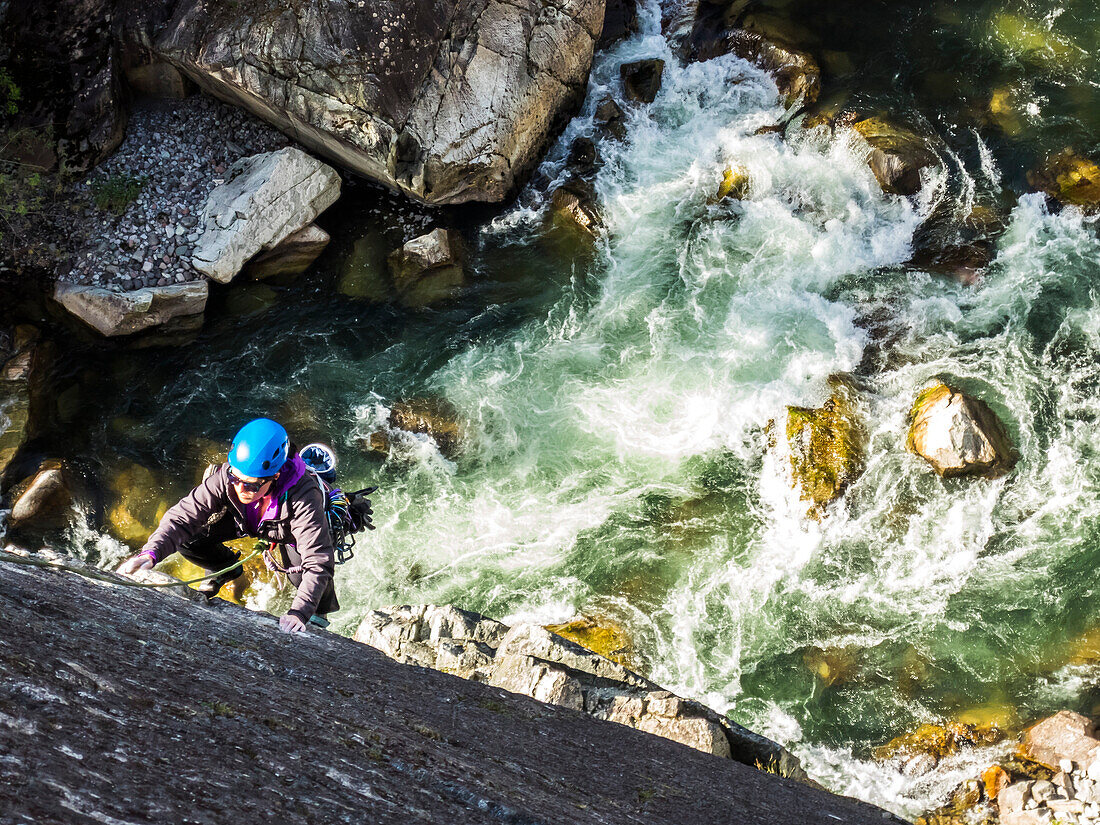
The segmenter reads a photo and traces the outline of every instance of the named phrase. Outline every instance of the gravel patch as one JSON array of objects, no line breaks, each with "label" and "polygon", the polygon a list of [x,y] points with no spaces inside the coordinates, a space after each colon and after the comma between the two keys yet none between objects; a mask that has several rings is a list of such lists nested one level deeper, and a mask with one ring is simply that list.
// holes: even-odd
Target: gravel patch
[{"label": "gravel patch", "polygon": [[[73,198],[88,204],[76,215],[70,238],[87,238],[73,257],[71,268],[59,276],[66,282],[105,287],[123,291],[199,280],[205,277],[191,266],[190,256],[203,231],[201,216],[211,190],[223,180],[227,166],[242,157],[278,149],[293,143],[285,135],[246,112],[201,94],[183,100],[138,102],[132,110],[123,143],[115,153],[72,189]],[[96,197],[105,200],[109,194],[115,197],[114,209],[96,207]]]}]

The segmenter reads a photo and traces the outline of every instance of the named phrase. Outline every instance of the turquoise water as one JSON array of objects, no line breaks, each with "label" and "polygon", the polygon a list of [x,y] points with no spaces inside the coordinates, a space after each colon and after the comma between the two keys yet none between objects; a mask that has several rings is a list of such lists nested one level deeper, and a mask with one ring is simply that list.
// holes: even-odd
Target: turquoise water
[{"label": "turquoise water", "polygon": [[[348,486],[381,485],[375,501],[377,528],[337,575],[343,609],[334,626],[349,634],[367,609],[394,603],[451,603],[509,621],[562,622],[581,615],[612,619],[633,636],[639,668],[670,689],[699,699],[791,747],[824,784],[910,815],[932,806],[992,756],[964,753],[917,779],[872,761],[871,750],[899,733],[985,705],[1010,706],[1019,723],[1064,706],[1088,712],[1100,698],[1095,664],[1070,664],[1076,638],[1100,625],[1093,571],[1100,560],[1096,499],[1100,480],[1100,248],[1095,221],[1069,209],[1053,215],[1039,195],[1014,196],[1037,155],[1073,142],[1086,153],[1097,143],[1097,11],[1091,3],[1038,5],[903,4],[869,13],[852,32],[851,72],[826,81],[924,123],[943,138],[945,165],[913,200],[884,196],[852,141],[820,131],[756,134],[786,117],[769,78],[733,57],[684,66],[660,29],[658,8],[643,7],[641,33],[598,60],[584,108],[551,152],[541,172],[555,179],[571,138],[591,132],[591,112],[604,93],[616,94],[619,63],[648,56],[667,60],[662,90],[650,107],[628,111],[628,140],[602,143],[596,187],[608,230],[591,257],[572,258],[543,236],[543,199],[534,189],[471,235],[470,286],[457,301],[418,312],[342,298],[334,285],[354,242],[362,236],[399,243],[398,225],[426,218],[379,205],[374,192],[355,186],[326,220],[336,239],[314,272],[294,287],[276,289],[272,308],[242,315],[227,296],[216,297],[202,338],[187,350],[117,355],[84,367],[81,381],[98,389],[87,420],[65,434],[75,454],[132,458],[164,472],[167,495],[183,492],[195,467],[194,438],[228,439],[239,423],[261,413],[286,419],[300,442],[321,436],[337,447]],[[771,427],[790,405],[821,405],[836,372],[855,373],[872,437],[867,469],[821,522],[807,520]],[[916,393],[932,378],[947,379],[987,401],[1005,421],[1022,457],[1013,472],[997,480],[941,480],[904,448],[906,415]],[[921,232],[945,214],[962,217],[981,204],[1007,204],[991,266],[973,288],[907,265]],[[429,437],[390,430],[390,457],[372,458],[361,446],[400,399],[444,398],[463,422],[462,449],[448,458]],[[1021,131],[1012,136],[971,111],[1005,86],[1020,106]],[[747,168],[751,193],[744,201],[710,202],[728,165]],[[78,540],[110,561],[125,552],[117,544],[82,533]],[[896,38],[873,39],[878,14],[898,24]],[[814,670],[826,654],[840,676],[828,684]],[[843,34],[826,14],[817,38]],[[121,415],[141,427],[111,425]]]}]

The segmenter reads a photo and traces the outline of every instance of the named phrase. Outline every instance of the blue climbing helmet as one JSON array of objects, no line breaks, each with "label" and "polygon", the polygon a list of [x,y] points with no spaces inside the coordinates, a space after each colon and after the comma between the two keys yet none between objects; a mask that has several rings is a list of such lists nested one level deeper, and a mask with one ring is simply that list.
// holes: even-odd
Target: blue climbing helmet
[{"label": "blue climbing helmet", "polygon": [[228,454],[228,461],[231,467],[241,475],[257,478],[263,478],[275,475],[287,460],[289,452],[289,438],[285,429],[275,421],[265,418],[258,418],[244,425],[235,435]]}]

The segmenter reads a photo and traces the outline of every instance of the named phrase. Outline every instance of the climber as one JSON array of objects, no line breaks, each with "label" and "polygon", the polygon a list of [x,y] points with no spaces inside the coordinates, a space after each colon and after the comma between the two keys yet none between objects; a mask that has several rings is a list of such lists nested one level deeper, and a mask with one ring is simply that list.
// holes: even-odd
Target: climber
[{"label": "climber", "polygon": [[340,608],[333,587],[334,547],[325,511],[325,492],[292,446],[285,428],[270,419],[260,418],[247,423],[235,436],[228,453],[228,461],[210,469],[202,482],[166,513],[141,550],[122,564],[118,571],[126,575],[148,569],[177,551],[185,558],[211,572],[231,568],[226,572],[204,582],[198,589],[212,599],[222,586],[244,574],[239,555],[223,544],[248,535],[272,542],[281,547],[282,569],[298,590],[291,607],[280,620],[280,630],[290,633],[305,631],[308,621],[326,627],[325,615]]}]

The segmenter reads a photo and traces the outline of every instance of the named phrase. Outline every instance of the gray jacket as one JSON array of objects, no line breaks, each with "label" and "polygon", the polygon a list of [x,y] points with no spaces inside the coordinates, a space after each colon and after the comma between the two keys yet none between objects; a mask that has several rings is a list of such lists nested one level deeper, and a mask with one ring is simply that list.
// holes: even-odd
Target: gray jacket
[{"label": "gray jacket", "polygon": [[[301,577],[296,596],[288,613],[295,614],[304,622],[309,620],[333,578],[335,562],[334,548],[325,513],[324,495],[316,477],[308,471],[293,485],[279,494],[276,517],[261,522],[254,532],[248,529],[244,507],[229,488],[228,463],[223,463],[184,498],[167,511],[142,549],[159,562],[178,550],[209,523],[223,515],[232,515],[242,536],[250,535],[282,545],[292,556],[300,556]],[[290,461],[301,461],[295,454]]]}]

